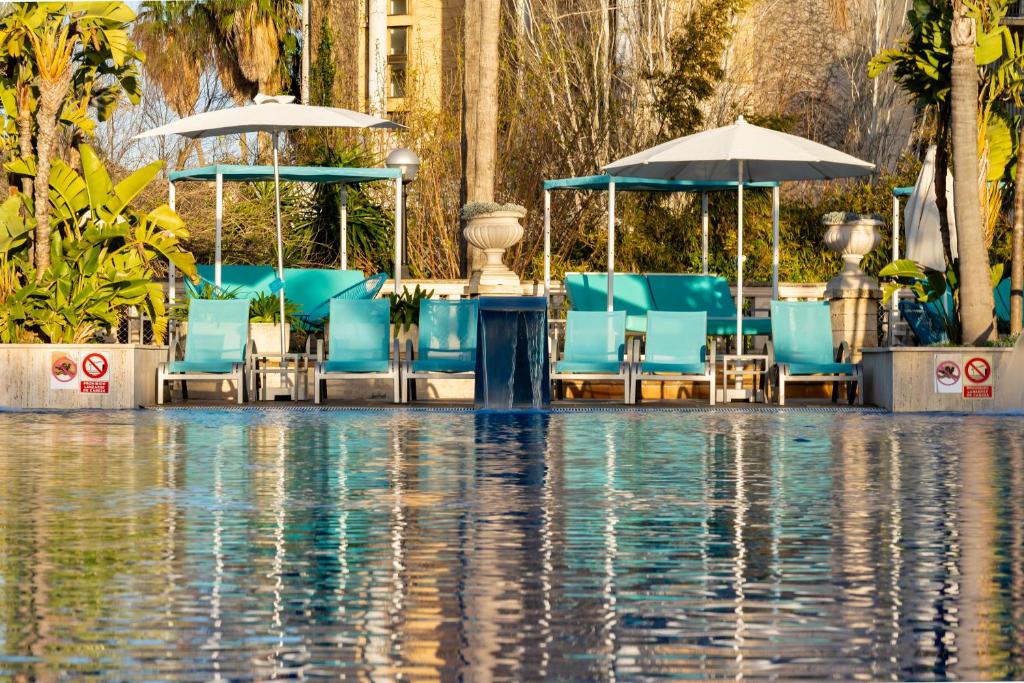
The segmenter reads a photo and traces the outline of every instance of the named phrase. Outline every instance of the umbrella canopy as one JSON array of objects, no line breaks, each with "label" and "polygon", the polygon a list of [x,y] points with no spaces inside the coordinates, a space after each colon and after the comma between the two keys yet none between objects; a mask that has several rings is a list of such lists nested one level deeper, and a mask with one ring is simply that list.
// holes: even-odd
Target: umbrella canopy
[{"label": "umbrella canopy", "polygon": [[[278,258],[278,283],[281,329],[281,353],[287,353],[283,256],[283,242],[280,206],[280,182],[278,149],[280,133],[303,128],[404,128],[400,124],[346,109],[295,104],[292,96],[267,96],[259,93],[254,99],[254,105],[200,113],[144,132],[134,137],[139,138],[176,134],[192,139],[252,132],[273,133],[273,174],[275,186],[276,230]],[[396,179],[396,254],[400,254],[401,196],[401,179]],[[395,272],[395,290],[399,290],[400,274]],[[218,179],[218,216],[220,205],[220,183]]]},{"label": "umbrella canopy", "polygon": [[174,134],[192,139],[253,132],[275,133],[305,128],[372,128],[393,129],[404,128],[400,124],[362,113],[340,108],[295,104],[291,96],[272,97],[257,94],[254,105],[205,112],[191,116],[146,131],[135,137],[140,138]]},{"label": "umbrella canopy", "polygon": [[[906,244],[906,256],[928,269],[945,272],[946,265],[939,225],[939,214],[936,202],[936,191],[934,183],[936,146],[931,146],[927,151],[925,159],[904,213]],[[952,175],[947,169],[946,191],[952,257],[957,257],[957,248]]]},{"label": "umbrella canopy", "polygon": [[[734,124],[672,140],[609,164],[603,168],[612,174],[676,180],[759,182],[826,179],[872,174],[874,165],[824,145],[793,135],[749,124],[741,116]],[[740,178],[737,163],[741,159],[744,163]]]},{"label": "umbrella canopy", "polygon": [[735,124],[682,137],[616,161],[602,168],[611,174],[639,177],[706,182],[736,180],[738,201],[737,280],[737,353],[743,354],[742,314],[743,298],[743,184],[754,182],[797,180],[816,180],[866,175],[874,172],[874,165],[831,148],[800,137],[748,124],[741,115]]}]

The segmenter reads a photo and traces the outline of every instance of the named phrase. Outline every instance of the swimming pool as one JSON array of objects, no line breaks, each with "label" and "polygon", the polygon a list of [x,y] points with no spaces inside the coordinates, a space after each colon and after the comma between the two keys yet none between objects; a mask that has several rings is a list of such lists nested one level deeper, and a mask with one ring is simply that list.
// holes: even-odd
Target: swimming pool
[{"label": "swimming pool", "polygon": [[1024,676],[1024,426],[1021,418],[892,415],[818,412],[610,412],[492,414],[427,411],[166,411],[0,414],[0,677],[49,674],[122,680],[304,677],[522,679],[737,678],[1011,678]]}]

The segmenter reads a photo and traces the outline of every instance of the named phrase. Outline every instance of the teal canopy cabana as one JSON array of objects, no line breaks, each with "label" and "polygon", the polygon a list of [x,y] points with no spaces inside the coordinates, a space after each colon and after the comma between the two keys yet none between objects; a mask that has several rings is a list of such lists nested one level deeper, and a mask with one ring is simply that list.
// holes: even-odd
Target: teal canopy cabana
[{"label": "teal canopy cabana", "polygon": [[[712,181],[704,182],[620,176],[604,174],[572,178],[545,180],[543,184],[544,194],[544,263],[545,295],[550,292],[550,264],[551,192],[567,190],[584,191],[608,191],[608,255],[607,270],[608,274],[607,311],[613,311],[613,302],[615,210],[615,196],[617,191],[640,192],[682,192],[701,193],[702,223],[702,272],[708,274],[708,192],[736,190],[737,181]],[[773,299],[778,299],[779,265],[779,182],[746,182],[743,188],[771,188],[773,192]]]},{"label": "teal canopy cabana", "polygon": [[[397,168],[367,168],[280,166],[279,179],[297,182],[340,185],[341,198],[340,237],[341,248],[340,269],[345,270],[347,266],[347,186],[371,181],[390,180],[395,181],[395,271],[396,291],[400,289],[401,266],[401,240],[402,170]],[[216,164],[200,167],[177,170],[169,174],[169,201],[171,208],[175,208],[175,184],[179,182],[212,181],[216,184],[215,225],[215,284],[219,287],[221,283],[221,240],[223,209],[223,182],[272,182],[274,178],[274,167],[269,165],[252,166],[244,165]],[[172,264],[169,269],[169,285],[173,302],[174,268]]]}]

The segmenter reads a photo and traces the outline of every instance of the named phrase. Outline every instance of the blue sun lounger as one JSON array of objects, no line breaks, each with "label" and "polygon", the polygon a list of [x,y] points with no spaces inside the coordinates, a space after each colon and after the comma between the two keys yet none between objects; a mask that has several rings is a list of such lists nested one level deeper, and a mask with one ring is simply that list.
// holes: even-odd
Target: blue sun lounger
[{"label": "blue sun lounger", "polygon": [[424,300],[420,302],[417,351],[414,357],[411,340],[407,342],[406,354],[402,364],[402,400],[403,404],[415,398],[415,380],[434,378],[471,378],[475,377],[477,340],[478,302],[475,298],[459,300]]},{"label": "blue sun lounger", "polygon": [[245,400],[247,387],[246,376],[252,349],[248,339],[249,317],[249,303],[248,299],[228,300],[192,299],[189,306],[186,343],[183,360],[175,360],[177,341],[172,339],[170,346],[171,359],[159,365],[157,372],[157,403],[163,405],[165,383],[181,381],[183,397],[187,399],[187,381],[218,381],[227,380],[233,382],[239,405]]},{"label": "blue sun lounger", "polygon": [[829,302],[801,302],[771,301],[772,340],[769,344],[769,365],[771,377],[770,385],[774,383],[779,405],[784,405],[786,384],[790,382],[833,382],[833,403],[838,399],[838,382],[846,382],[849,403],[853,404],[855,392],[858,405],[863,405],[863,370],[861,365],[849,361],[849,345],[844,341],[834,350]]},{"label": "blue sun lounger", "polygon": [[715,405],[715,361],[714,346],[709,350],[707,342],[707,314],[703,312],[675,312],[653,311],[648,313],[646,348],[642,360],[640,353],[640,339],[634,339],[632,380],[630,384],[632,395],[631,403],[642,401],[642,381],[685,381],[709,383],[711,405]]},{"label": "blue sun lounger", "polygon": [[[632,398],[630,387],[631,363],[626,353],[625,338],[627,316],[625,311],[579,311],[573,310],[568,312],[564,351],[561,359],[554,362],[550,376],[556,387],[556,396],[562,398],[562,380],[597,380],[623,383],[625,403],[630,403]],[[553,361],[557,354],[553,349]]]},{"label": "blue sun lounger", "polygon": [[390,301],[386,299],[357,300],[333,299],[330,303],[329,342],[325,358],[323,339],[317,341],[317,360],[314,371],[314,403],[319,404],[327,395],[327,380],[353,380],[386,379],[392,382],[392,399],[395,404],[401,400],[399,382],[399,345],[397,339],[392,340],[390,330]]}]

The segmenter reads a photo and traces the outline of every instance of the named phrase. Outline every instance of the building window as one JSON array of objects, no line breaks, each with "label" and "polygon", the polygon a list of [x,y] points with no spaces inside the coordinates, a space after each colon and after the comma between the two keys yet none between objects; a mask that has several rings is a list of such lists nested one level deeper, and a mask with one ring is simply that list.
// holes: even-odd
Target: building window
[{"label": "building window", "polygon": [[388,32],[388,97],[399,98],[405,97],[407,76],[409,27],[405,26],[389,27]]},{"label": "building window", "polygon": [[388,9],[389,7],[388,14],[393,16],[400,15],[408,15],[408,0],[389,0]]}]

